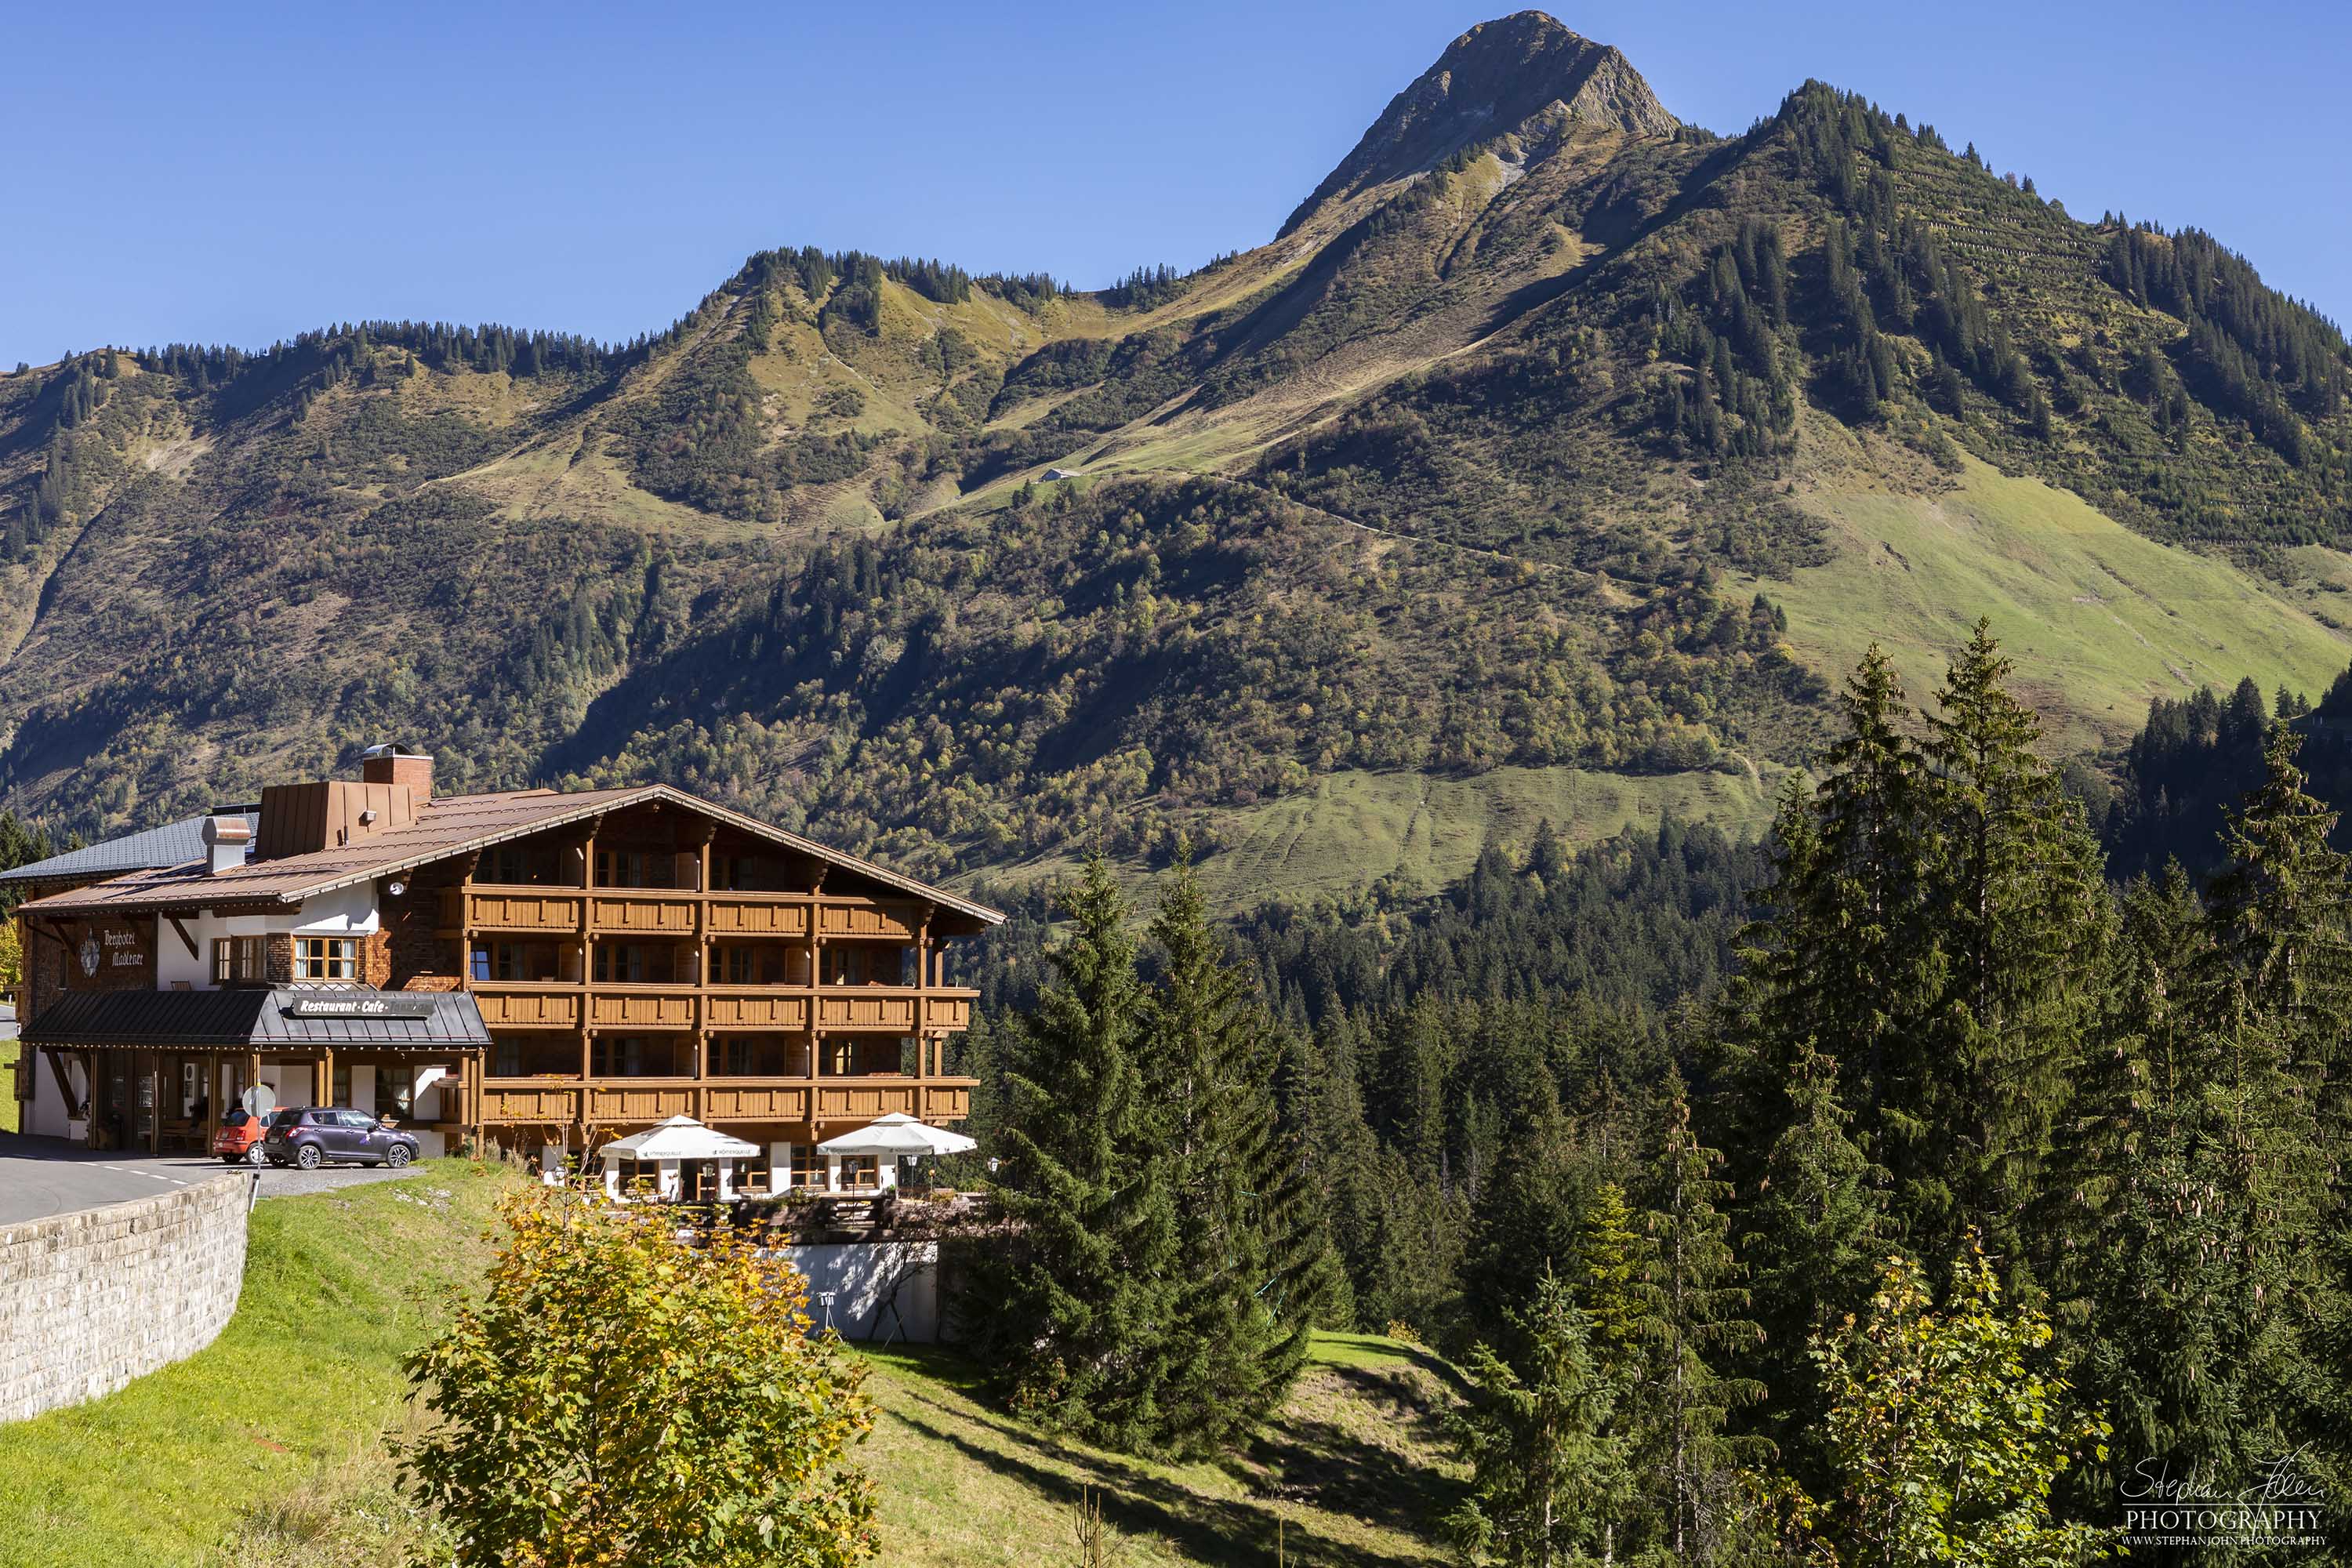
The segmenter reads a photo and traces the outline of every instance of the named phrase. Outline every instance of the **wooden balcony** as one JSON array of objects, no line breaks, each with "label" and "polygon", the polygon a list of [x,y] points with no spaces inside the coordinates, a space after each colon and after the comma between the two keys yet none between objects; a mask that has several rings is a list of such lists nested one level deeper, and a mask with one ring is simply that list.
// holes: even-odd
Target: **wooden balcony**
[{"label": "wooden balcony", "polygon": [[901,912],[882,905],[820,904],[820,935],[826,938],[874,938],[910,942],[916,932]]},{"label": "wooden balcony", "polygon": [[773,987],[743,987],[724,989],[713,988],[704,993],[705,1022],[707,1027],[799,1031],[807,1028],[808,997],[804,990],[787,991]]},{"label": "wooden balcony", "polygon": [[593,889],[589,896],[591,930],[600,934],[686,937],[696,934],[699,895],[638,889]]},{"label": "wooden balcony", "polygon": [[846,1079],[761,1078],[558,1079],[488,1079],[482,1086],[482,1121],[487,1125],[561,1124],[577,1122],[584,1101],[589,1121],[602,1126],[654,1122],[682,1113],[710,1122],[808,1123],[814,1115],[818,1123],[866,1121],[899,1110],[938,1124],[967,1117],[974,1079],[960,1079],[924,1080],[887,1076]]},{"label": "wooden balcony", "polygon": [[919,1115],[922,1085],[916,1079],[845,1079],[815,1082],[816,1120],[822,1122],[840,1121],[869,1121],[890,1112]]},{"label": "wooden balcony", "polygon": [[696,1026],[695,1008],[696,988],[689,985],[668,987],[598,985],[588,990],[591,1026],[603,1029],[690,1029]]},{"label": "wooden balcony", "polygon": [[711,935],[797,937],[805,936],[808,927],[808,906],[803,903],[780,903],[771,895],[713,894],[707,903],[707,931]]},{"label": "wooden balcony", "polygon": [[818,1026],[823,1031],[872,1030],[908,1035],[918,1032],[917,1011],[920,992],[911,987],[852,986],[821,988],[818,994]]},{"label": "wooden balcony", "polygon": [[592,1081],[587,1089],[590,1121],[600,1125],[617,1123],[655,1123],[677,1115],[694,1116],[698,1109],[698,1089],[692,1080],[665,1079],[607,1079]]},{"label": "wooden balcony", "polygon": [[924,998],[924,1027],[926,1031],[961,1031],[970,1028],[972,1006],[978,994],[961,989],[943,994],[936,988]]},{"label": "wooden balcony", "polygon": [[793,1123],[807,1121],[813,1087],[806,1079],[712,1079],[705,1089],[709,1121],[734,1120]]},{"label": "wooden balcony", "polygon": [[577,1029],[583,992],[577,984],[562,983],[516,984],[475,983],[472,991],[486,1026],[515,1028]]},{"label": "wooden balcony", "polygon": [[452,889],[445,895],[443,923],[453,928],[461,926],[481,933],[572,934],[580,931],[583,893],[577,889],[476,888],[467,889],[461,911],[457,890]]},{"label": "wooden balcony", "polygon": [[574,1083],[552,1083],[532,1079],[486,1080],[481,1090],[481,1120],[485,1124],[568,1123],[578,1121],[582,1086]]}]

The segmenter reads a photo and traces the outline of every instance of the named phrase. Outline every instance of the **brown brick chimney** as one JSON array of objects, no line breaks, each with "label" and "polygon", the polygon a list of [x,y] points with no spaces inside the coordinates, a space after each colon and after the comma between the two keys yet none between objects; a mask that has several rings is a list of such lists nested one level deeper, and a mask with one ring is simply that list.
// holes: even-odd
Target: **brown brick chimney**
[{"label": "brown brick chimney", "polygon": [[406,751],[394,742],[369,747],[362,754],[362,782],[368,784],[407,785],[419,804],[432,796],[433,756]]}]

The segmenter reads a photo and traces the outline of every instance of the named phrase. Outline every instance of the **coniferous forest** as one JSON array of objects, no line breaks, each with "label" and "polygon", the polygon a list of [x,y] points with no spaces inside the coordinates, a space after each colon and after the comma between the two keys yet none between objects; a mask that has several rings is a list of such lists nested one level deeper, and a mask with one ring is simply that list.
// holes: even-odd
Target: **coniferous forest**
[{"label": "coniferous forest", "polygon": [[[1433,904],[1259,910],[1213,935],[1184,873],[1147,925],[1097,860],[1056,905],[1033,904],[984,963],[998,974],[970,1056],[984,1082],[974,1118],[1028,1237],[987,1265],[984,1356],[1014,1409],[1096,1439],[1152,1450],[1213,1451],[1296,1366],[1288,1337],[1318,1324],[1423,1341],[1463,1369],[1457,1437],[1471,1479],[1445,1527],[1471,1561],[2069,1562],[2111,1551],[2146,1472],[2252,1478],[2287,1455],[2316,1489],[2352,1480],[2352,1256],[2345,1015],[2352,1001],[2352,868],[2302,761],[2311,716],[2291,697],[2274,717],[2255,693],[2158,706],[2129,776],[2220,745],[2244,766],[2193,876],[2178,858],[2123,868],[2046,750],[2014,665],[1982,625],[1932,693],[1908,693],[1874,647],[1838,696],[1839,732],[1757,846],[1670,820],[1570,854],[1548,828],[1517,854],[1496,849]],[[2131,823],[2128,789],[2096,804],[2113,837]],[[2137,1535],[2133,1561],[2192,1560]]]}]

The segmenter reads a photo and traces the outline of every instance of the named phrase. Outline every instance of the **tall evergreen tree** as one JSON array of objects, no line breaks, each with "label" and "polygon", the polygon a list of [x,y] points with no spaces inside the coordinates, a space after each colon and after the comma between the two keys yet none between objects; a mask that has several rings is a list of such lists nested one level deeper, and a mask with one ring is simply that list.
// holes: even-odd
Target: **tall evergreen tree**
[{"label": "tall evergreen tree", "polygon": [[1187,1452],[1218,1452],[1249,1431],[1280,1402],[1303,1363],[1333,1266],[1318,1212],[1309,1199],[1292,1142],[1278,1128],[1273,1083],[1283,1048],[1278,1030],[1254,995],[1250,976],[1230,960],[1223,935],[1212,926],[1196,875],[1181,854],[1150,931],[1166,960],[1146,1005],[1138,1045],[1150,1138],[1165,1165],[1174,1223],[1173,1271],[1178,1312],[1168,1334],[1169,1382],[1159,1402],[1171,1447]]},{"label": "tall evergreen tree", "polygon": [[1911,1187],[1937,1160],[1930,1119],[1943,1097],[1936,1083],[1944,1064],[1926,1058],[1923,1037],[1949,984],[1949,965],[1935,925],[1936,858],[1933,783],[1920,748],[1904,727],[1901,687],[1890,662],[1874,644],[1846,687],[1841,703],[1848,732],[1826,752],[1812,797],[1786,794],[1774,824],[1777,855],[1772,883],[1757,897],[1763,913],[1741,936],[1741,971],[1732,988],[1723,1138],[1737,1189],[1751,1196],[1790,1112],[1786,1086],[1799,1060],[1815,1050],[1838,1061],[1841,1092],[1853,1117],[1853,1135],[1884,1194],[1892,1240],[1909,1218]]},{"label": "tall evergreen tree", "polygon": [[1738,1457],[1759,1447],[1751,1441],[1725,1436],[1726,1421],[1733,1408],[1753,1402],[1765,1391],[1759,1382],[1717,1371],[1756,1342],[1761,1331],[1744,1316],[1748,1302],[1720,1205],[1731,1190],[1717,1174],[1722,1156],[1701,1143],[1692,1125],[1688,1099],[1679,1075],[1670,1071],[1661,1145],[1647,1174],[1650,1310],[1644,1326],[1650,1337],[1647,1444],[1666,1544],[1677,1562],[1706,1560],[1717,1544]]},{"label": "tall evergreen tree", "polygon": [[1927,716],[1938,878],[1935,918],[1948,980],[1930,1030],[1922,1033],[1920,1149],[1906,1215],[1912,1245],[1936,1257],[1951,1252],[1967,1225],[1978,1226],[1998,1250],[2014,1255],[2023,1247],[2021,1215],[2040,1192],[2041,1175],[2095,1016],[2113,924],[2098,846],[2053,767],[2036,754],[2041,721],[2007,689],[2013,668],[1981,619],[1937,695],[1939,711]]},{"label": "tall evergreen tree", "polygon": [[1009,1224],[1003,1243],[981,1252],[959,1305],[982,1363],[1010,1406],[1045,1425],[1121,1449],[1161,1448],[1173,1436],[1162,1402],[1171,1376],[1171,1332],[1177,1324],[1175,1215],[1136,1056],[1146,1000],[1127,925],[1130,910],[1104,861],[1092,857],[1067,901],[1073,933],[1051,956],[1055,978],[1033,1013],[1016,1016],[1006,1032],[1008,1065],[999,1195]]},{"label": "tall evergreen tree", "polygon": [[1528,1350],[1516,1365],[1482,1342],[1468,1359],[1468,1399],[1453,1418],[1456,1442],[1472,1472],[1470,1496],[1445,1520],[1448,1531],[1470,1563],[1545,1568],[1585,1561],[1633,1490],[1624,1444],[1607,1433],[1615,1391],[1591,1354],[1589,1323],[1565,1279],[1549,1269],[1540,1277],[1531,1300],[1510,1314],[1510,1327]]},{"label": "tall evergreen tree", "polygon": [[1885,1254],[1877,1237],[1880,1195],[1863,1152],[1847,1134],[1851,1116],[1839,1095],[1836,1062],[1808,1046],[1790,1070],[1787,1121],[1764,1165],[1755,1198],[1746,1208],[1741,1247],[1751,1274],[1753,1310],[1762,1332],[1752,1355],[1742,1358],[1769,1392],[1760,1408],[1761,1427],[1780,1450],[1782,1463],[1809,1486],[1820,1480],[1819,1423],[1828,1405],[1806,1347],[1811,1335],[1831,1325],[1827,1305],[1866,1300]]}]

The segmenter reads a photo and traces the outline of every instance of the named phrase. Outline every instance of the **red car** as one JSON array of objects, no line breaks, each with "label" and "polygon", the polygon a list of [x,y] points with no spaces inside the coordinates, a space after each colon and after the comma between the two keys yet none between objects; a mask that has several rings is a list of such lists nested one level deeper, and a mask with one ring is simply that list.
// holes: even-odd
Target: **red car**
[{"label": "red car", "polygon": [[226,1112],[214,1138],[211,1152],[229,1163],[262,1164],[264,1161],[262,1143],[270,1118],[237,1108]]}]

